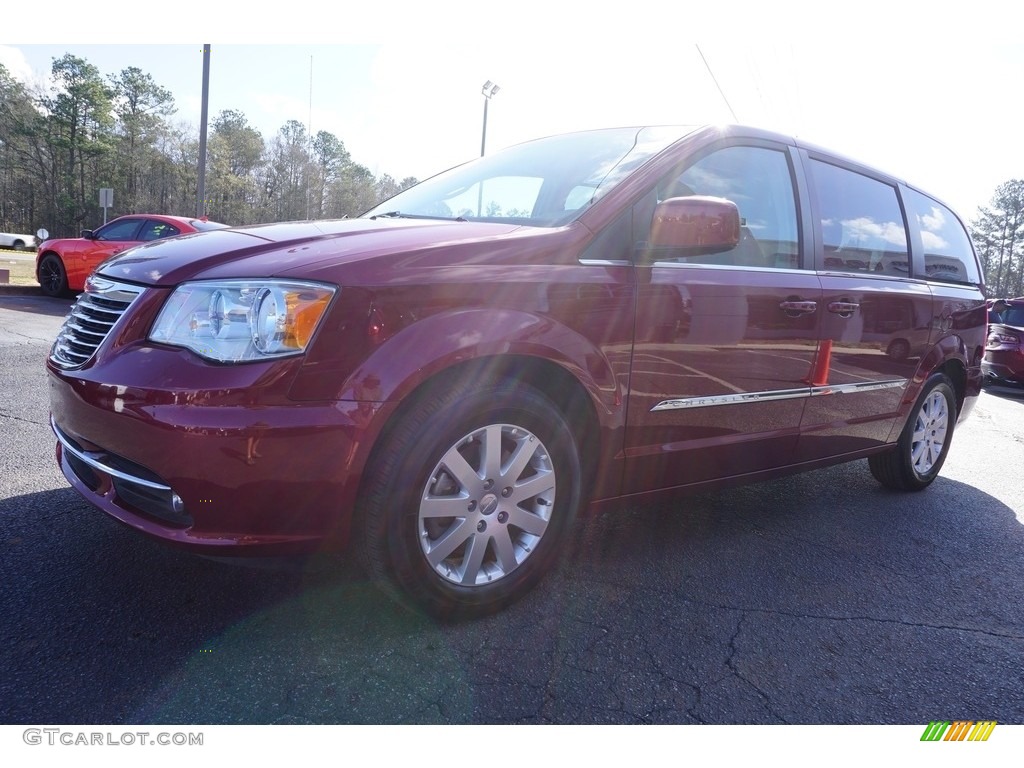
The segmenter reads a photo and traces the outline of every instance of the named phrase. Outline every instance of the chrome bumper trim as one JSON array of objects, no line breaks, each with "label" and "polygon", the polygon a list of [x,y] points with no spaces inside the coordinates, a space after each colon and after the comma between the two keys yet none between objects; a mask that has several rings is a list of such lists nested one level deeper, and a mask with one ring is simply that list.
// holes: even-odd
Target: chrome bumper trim
[{"label": "chrome bumper trim", "polygon": [[85,464],[106,474],[131,483],[160,491],[171,492],[172,488],[166,485],[143,479],[107,465],[93,458],[73,445],[70,440],[56,425],[52,415],[50,421],[51,427],[63,448]]}]

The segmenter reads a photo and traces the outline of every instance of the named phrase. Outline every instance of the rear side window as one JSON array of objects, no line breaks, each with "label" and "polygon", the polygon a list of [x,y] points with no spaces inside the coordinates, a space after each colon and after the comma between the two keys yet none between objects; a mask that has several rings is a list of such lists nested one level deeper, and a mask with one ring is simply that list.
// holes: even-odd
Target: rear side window
[{"label": "rear side window", "polygon": [[969,238],[960,221],[950,210],[940,203],[914,190],[907,189],[905,195],[909,216],[916,216],[920,229],[925,258],[926,275],[927,279],[973,284],[981,284],[980,273]]},{"label": "rear side window", "polygon": [[902,211],[896,189],[890,185],[867,176],[820,161],[812,160],[811,164],[814,184],[817,194],[824,251],[823,269],[827,271],[862,272],[908,277],[910,272],[909,246]]}]

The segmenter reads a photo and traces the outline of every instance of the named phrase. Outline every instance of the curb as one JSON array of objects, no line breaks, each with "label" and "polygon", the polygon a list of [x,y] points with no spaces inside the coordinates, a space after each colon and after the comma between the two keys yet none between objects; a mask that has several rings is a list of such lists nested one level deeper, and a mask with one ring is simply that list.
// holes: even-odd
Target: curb
[{"label": "curb", "polygon": [[40,285],[22,285],[0,284],[0,296],[11,295],[34,295],[43,296]]}]

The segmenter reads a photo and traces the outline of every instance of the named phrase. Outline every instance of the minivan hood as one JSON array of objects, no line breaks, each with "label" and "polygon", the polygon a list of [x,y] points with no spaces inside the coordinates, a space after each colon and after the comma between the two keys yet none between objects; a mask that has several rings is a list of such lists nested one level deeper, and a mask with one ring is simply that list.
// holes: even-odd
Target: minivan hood
[{"label": "minivan hood", "polygon": [[328,262],[342,263],[370,256],[414,250],[436,245],[440,242],[451,243],[497,238],[523,228],[519,225],[443,220],[378,218],[278,223],[188,234],[131,248],[103,262],[96,272],[108,278],[150,285],[169,286],[191,279],[247,278],[277,276]]}]

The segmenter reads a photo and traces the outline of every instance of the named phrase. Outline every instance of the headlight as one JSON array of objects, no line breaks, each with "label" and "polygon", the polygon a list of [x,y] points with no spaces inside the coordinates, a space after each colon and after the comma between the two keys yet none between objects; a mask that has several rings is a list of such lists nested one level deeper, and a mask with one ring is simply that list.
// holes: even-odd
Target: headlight
[{"label": "headlight", "polygon": [[244,362],[297,354],[305,350],[337,288],[325,284],[278,280],[193,281],[178,286],[162,308],[149,335],[151,341],[188,348],[204,358],[221,362]]}]

